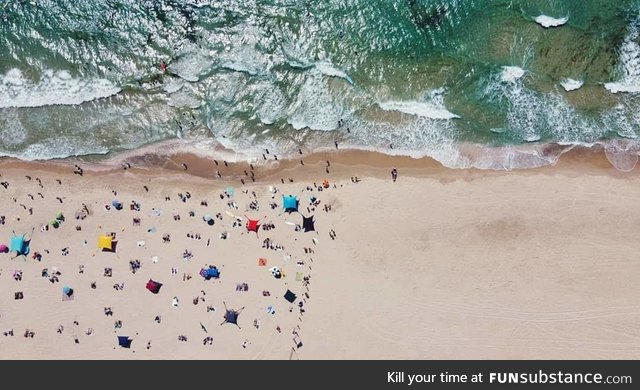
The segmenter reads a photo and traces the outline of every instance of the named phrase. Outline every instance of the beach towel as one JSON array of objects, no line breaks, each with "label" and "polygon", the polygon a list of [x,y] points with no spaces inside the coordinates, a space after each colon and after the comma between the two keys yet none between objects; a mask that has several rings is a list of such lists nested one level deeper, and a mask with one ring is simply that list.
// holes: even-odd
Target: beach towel
[{"label": "beach towel", "polygon": [[266,266],[267,264],[267,259],[265,258],[259,258],[258,263],[259,266]]}]

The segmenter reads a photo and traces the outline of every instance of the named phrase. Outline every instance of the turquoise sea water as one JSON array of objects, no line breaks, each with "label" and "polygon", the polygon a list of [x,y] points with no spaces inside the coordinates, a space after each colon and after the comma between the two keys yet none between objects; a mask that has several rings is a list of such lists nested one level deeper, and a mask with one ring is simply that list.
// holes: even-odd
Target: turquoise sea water
[{"label": "turquoise sea water", "polygon": [[[555,155],[542,145],[553,143],[567,145],[609,142],[636,155],[636,139],[640,133],[640,1],[480,0],[310,0],[188,1],[88,0],[14,1],[0,0],[0,154],[29,159],[41,159],[118,152],[177,137],[186,141],[215,140],[232,149],[259,155],[265,146],[280,155],[334,145],[334,140],[345,146],[419,156],[430,156],[451,167],[501,168],[538,166],[552,161]],[[527,150],[525,159],[514,155],[513,150]],[[163,60],[168,65],[166,74],[159,70]]]}]

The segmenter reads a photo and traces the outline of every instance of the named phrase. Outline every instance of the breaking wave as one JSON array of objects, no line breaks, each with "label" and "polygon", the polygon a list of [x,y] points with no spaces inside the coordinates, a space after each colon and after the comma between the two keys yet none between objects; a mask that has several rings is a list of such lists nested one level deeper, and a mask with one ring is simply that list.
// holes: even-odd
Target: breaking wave
[{"label": "breaking wave", "polygon": [[118,93],[122,90],[106,79],[88,79],[73,77],[69,72],[48,70],[43,71],[40,77],[34,80],[25,76],[20,70],[13,68],[4,75],[0,75],[0,108],[17,107],[36,107],[50,105],[75,105],[94,100],[111,96]]}]

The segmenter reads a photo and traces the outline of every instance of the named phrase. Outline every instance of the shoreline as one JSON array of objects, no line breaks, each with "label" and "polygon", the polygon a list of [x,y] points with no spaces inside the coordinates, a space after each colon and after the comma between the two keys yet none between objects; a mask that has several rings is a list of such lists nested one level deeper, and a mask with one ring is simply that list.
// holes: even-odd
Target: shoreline
[{"label": "shoreline", "polygon": [[[255,159],[227,149],[219,145],[213,150],[217,155],[201,153],[177,142],[170,141],[151,145],[143,148],[124,152],[103,161],[88,161],[80,157],[70,157],[62,159],[27,161],[11,157],[0,157],[0,168],[29,170],[33,169],[52,172],[66,172],[77,164],[93,174],[103,175],[126,171],[123,167],[128,164],[130,172],[147,176],[184,175],[227,183],[238,182],[243,178],[248,185],[251,177],[244,173],[253,171],[256,182],[278,179],[300,179],[306,176],[295,172],[302,166],[300,161],[304,161],[304,169],[317,175],[315,181],[334,178],[344,179],[345,175],[339,176],[351,167],[355,176],[373,175],[377,177],[387,177],[392,167],[398,168],[400,174],[414,177],[423,177],[441,171],[445,171],[455,176],[486,175],[514,172],[524,173],[537,171],[546,172],[560,168],[568,168],[582,172],[602,173],[616,177],[624,177],[633,173],[634,169],[623,171],[615,168],[602,146],[572,146],[565,150],[566,146],[549,145],[545,147],[563,149],[556,162],[533,168],[508,169],[449,168],[430,157],[415,158],[411,156],[388,154],[382,152],[356,149],[323,150],[285,158],[274,159],[274,154],[265,155],[267,159]],[[334,167],[326,166],[328,160]],[[186,172],[182,164],[186,164],[188,168]]]}]

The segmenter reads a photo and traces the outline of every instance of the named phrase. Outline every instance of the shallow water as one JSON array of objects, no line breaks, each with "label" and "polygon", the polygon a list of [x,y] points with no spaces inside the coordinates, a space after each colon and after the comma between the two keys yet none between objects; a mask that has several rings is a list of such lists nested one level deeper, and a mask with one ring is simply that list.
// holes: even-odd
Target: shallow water
[{"label": "shallow water", "polygon": [[[78,155],[113,153],[172,138],[190,140],[215,139],[227,147],[251,155],[266,147],[281,155],[304,149],[341,145],[418,156],[430,156],[451,167],[534,167],[529,159],[499,157],[494,147],[539,150],[543,143],[586,144],[621,139],[633,155],[640,126],[640,1],[589,1],[409,0],[401,1],[331,0],[322,2],[285,0],[213,1],[54,0],[48,1],[0,1],[0,154],[29,159],[44,159]],[[477,149],[468,154],[461,145],[471,145]],[[162,61],[168,64],[166,74],[160,71]],[[540,161],[550,163],[555,159],[543,156]]]}]

